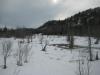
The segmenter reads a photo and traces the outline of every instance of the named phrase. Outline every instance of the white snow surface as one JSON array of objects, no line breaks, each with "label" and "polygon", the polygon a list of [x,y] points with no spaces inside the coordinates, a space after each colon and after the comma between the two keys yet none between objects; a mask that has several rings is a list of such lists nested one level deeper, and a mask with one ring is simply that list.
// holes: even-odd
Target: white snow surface
[{"label": "white snow surface", "polygon": [[[70,49],[66,49],[60,48],[56,46],[52,46],[51,44],[68,44],[68,42],[66,40],[66,36],[42,36],[44,37],[43,42],[43,45],[40,44],[39,38],[40,39],[38,35],[37,34],[34,38],[33,36],[33,40],[30,44],[32,47],[29,54],[28,59],[28,63],[24,63],[24,61],[22,66],[17,66],[16,63],[17,63],[16,54],[18,47],[17,43],[19,39],[20,40],[22,39],[8,38],[0,38],[0,75],[78,75],[78,61],[77,61],[79,58],[79,50],[85,50],[82,48],[77,48],[72,50],[72,53]],[[11,40],[13,42],[12,51],[10,55],[7,59],[7,69],[3,69],[2,66],[3,68],[3,63],[2,46],[2,42],[5,40]],[[90,75],[100,75],[100,60],[96,61],[92,61],[90,64]],[[75,45],[86,46],[88,46],[88,42],[87,39],[89,38],[85,37],[79,37],[75,36],[74,39],[75,37]],[[45,41],[46,39],[48,42],[47,49],[46,47],[46,52],[40,51],[42,50],[42,46],[44,45]],[[92,46],[94,47],[98,47],[99,49],[100,45],[100,44],[94,45],[96,44],[93,44],[95,41],[94,37],[93,39],[92,37]],[[99,55],[100,58],[100,50],[98,49],[92,49],[93,51],[94,57],[97,51],[98,51]],[[84,55],[86,54],[88,53],[84,53]]]}]

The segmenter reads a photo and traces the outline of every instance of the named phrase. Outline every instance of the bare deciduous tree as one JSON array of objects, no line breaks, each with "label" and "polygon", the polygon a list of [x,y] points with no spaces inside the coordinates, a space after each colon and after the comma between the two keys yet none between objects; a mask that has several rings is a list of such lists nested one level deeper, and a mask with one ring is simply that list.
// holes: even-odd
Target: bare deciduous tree
[{"label": "bare deciduous tree", "polygon": [[80,51],[79,50],[79,55],[78,68],[78,75],[90,75],[90,63],[88,59],[88,56],[86,55],[84,55],[84,53]]},{"label": "bare deciduous tree", "polygon": [[74,36],[73,31],[74,33],[73,28],[74,22],[70,22],[68,23],[67,32],[67,36],[68,34],[67,40],[69,43],[69,47],[71,50],[71,52],[74,46]]},{"label": "bare deciduous tree", "polygon": [[30,36],[25,37],[27,38],[27,43],[30,43]]},{"label": "bare deciduous tree", "polygon": [[93,59],[92,51],[91,46],[91,37],[88,37],[88,45],[89,53],[90,61],[94,60]]},{"label": "bare deciduous tree", "polygon": [[11,52],[12,42],[9,40],[5,40],[7,41],[3,41],[2,44],[3,51],[4,61],[4,67],[2,68],[6,69],[7,67],[6,63],[7,59],[7,58],[10,54]]},{"label": "bare deciduous tree", "polygon": [[28,58],[30,50],[31,50],[31,45],[30,47],[29,43],[28,43],[24,45],[24,60],[25,58],[24,62],[27,63],[28,62]]},{"label": "bare deciduous tree", "polygon": [[67,40],[69,43],[70,39],[70,24],[68,22],[67,33]]},{"label": "bare deciduous tree", "polygon": [[23,43],[20,41],[18,41],[18,48],[17,57],[18,55],[17,64],[18,66],[22,66],[23,53]]},{"label": "bare deciduous tree", "polygon": [[42,51],[46,51],[46,48],[48,44],[48,41],[46,39],[44,45],[42,45]]},{"label": "bare deciduous tree", "polygon": [[73,49],[74,45],[74,36],[72,36],[74,35],[70,36],[69,47],[71,49]]},{"label": "bare deciduous tree", "polygon": [[82,57],[81,51],[79,49],[79,55],[78,59],[79,57],[78,66],[78,75],[84,75],[84,71],[83,66],[84,61]]},{"label": "bare deciduous tree", "polygon": [[32,42],[32,35],[28,35],[27,37],[26,35],[27,40],[27,44],[28,43]]},{"label": "bare deciduous tree", "polygon": [[43,35],[41,33],[39,37],[40,44],[44,43],[43,42]]},{"label": "bare deciduous tree", "polygon": [[88,47],[89,53],[90,61],[93,61],[93,58],[91,46],[91,28],[89,27],[92,27],[88,24],[91,19],[92,18],[88,19],[87,20],[87,25],[88,37]]}]

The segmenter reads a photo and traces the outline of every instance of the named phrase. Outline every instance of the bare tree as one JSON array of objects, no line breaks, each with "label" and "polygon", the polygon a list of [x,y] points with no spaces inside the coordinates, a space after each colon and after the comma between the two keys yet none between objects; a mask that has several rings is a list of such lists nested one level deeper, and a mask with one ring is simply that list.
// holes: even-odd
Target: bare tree
[{"label": "bare tree", "polygon": [[91,19],[87,19],[87,23],[88,35],[88,45],[89,53],[90,61],[93,61],[93,58],[91,46],[91,29],[89,24],[88,24]]},{"label": "bare tree", "polygon": [[33,36],[31,34],[30,38],[32,43]]},{"label": "bare tree", "polygon": [[39,38],[40,44],[44,43],[43,42],[43,35],[41,34],[40,33]]},{"label": "bare tree", "polygon": [[18,55],[17,64],[18,66],[22,66],[23,53],[23,43],[20,41],[18,41],[18,48],[17,57]]},{"label": "bare tree", "polygon": [[70,21],[66,24],[68,24],[67,29],[67,40],[69,43],[69,45],[68,45],[71,50],[71,52],[74,46],[74,31],[73,27],[75,23],[74,20],[74,18],[73,18],[68,20]]},{"label": "bare tree", "polygon": [[87,60],[87,75],[90,75],[90,63],[88,59]]},{"label": "bare tree", "polygon": [[44,45],[42,45],[42,51],[46,51],[46,48],[48,44],[48,41],[46,39]]},{"label": "bare tree", "polygon": [[79,54],[78,59],[79,57],[78,66],[78,75],[84,75],[84,71],[83,66],[84,61],[82,57],[81,50],[79,50]]},{"label": "bare tree", "polygon": [[93,59],[91,46],[91,37],[88,37],[88,45],[89,53],[90,61],[94,60]]},{"label": "bare tree", "polygon": [[79,75],[82,75],[82,71],[81,70],[82,67],[80,66],[82,66],[81,61],[79,58],[79,65],[78,69],[79,71]]},{"label": "bare tree", "polygon": [[99,60],[98,51],[96,53],[96,60]]},{"label": "bare tree", "polygon": [[25,58],[24,62],[27,63],[28,62],[28,58],[30,50],[31,50],[31,45],[30,47],[29,43],[28,43],[24,45],[24,60]]},{"label": "bare tree", "polygon": [[74,39],[73,35],[70,36],[69,47],[71,49],[73,49],[74,45]]},{"label": "bare tree", "polygon": [[85,53],[79,50],[79,55],[78,68],[78,75],[90,75],[90,63],[88,59],[88,56],[84,54]]},{"label": "bare tree", "polygon": [[30,36],[26,36],[27,40],[27,43],[30,43]]},{"label": "bare tree", "polygon": [[73,29],[74,30],[73,28],[74,22],[70,23],[69,23],[68,29],[69,29],[68,39],[69,43],[69,47],[71,50],[72,53],[72,49],[74,48],[74,36],[73,31],[74,33]]},{"label": "bare tree", "polygon": [[67,40],[69,43],[70,39],[70,24],[68,22],[67,33]]},{"label": "bare tree", "polygon": [[27,44],[28,43],[32,42],[32,35],[28,35],[27,37],[26,35],[27,40]]},{"label": "bare tree", "polygon": [[7,58],[10,54],[11,52],[12,42],[9,40],[5,40],[7,41],[3,41],[2,44],[3,51],[4,61],[4,67],[2,68],[6,69],[7,67],[6,63],[7,59]]}]

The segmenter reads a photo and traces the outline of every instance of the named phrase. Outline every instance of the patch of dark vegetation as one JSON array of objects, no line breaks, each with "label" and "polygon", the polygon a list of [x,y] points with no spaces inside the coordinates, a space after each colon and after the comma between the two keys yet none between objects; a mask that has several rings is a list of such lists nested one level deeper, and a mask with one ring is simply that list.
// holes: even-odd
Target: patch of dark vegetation
[{"label": "patch of dark vegetation", "polygon": [[[69,44],[52,44],[48,46],[54,46],[65,49],[69,49]],[[87,48],[88,50],[88,46],[75,45],[74,44],[73,49],[82,48]],[[100,47],[91,47],[92,49],[96,49],[100,50]]]}]

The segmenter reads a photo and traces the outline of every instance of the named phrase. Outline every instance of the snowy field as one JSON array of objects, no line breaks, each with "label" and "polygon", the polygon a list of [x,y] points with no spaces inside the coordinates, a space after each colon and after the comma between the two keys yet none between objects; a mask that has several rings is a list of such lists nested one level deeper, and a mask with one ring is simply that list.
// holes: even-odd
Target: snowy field
[{"label": "snowy field", "polygon": [[[82,61],[81,69],[83,73],[83,75],[88,75],[88,68],[89,70],[89,75],[100,75],[100,60],[99,60],[88,62],[87,60],[88,55],[87,48],[84,48],[88,46],[88,38],[86,37],[74,37],[75,39],[75,45],[82,46],[84,47],[82,48],[76,48],[71,50],[67,48],[61,47],[59,47],[55,45],[53,47],[53,44],[68,44],[67,40],[65,36],[43,36],[42,39],[42,44],[40,43],[41,41],[41,36],[39,35],[35,35],[37,36],[33,36],[32,42],[30,42],[30,48],[28,56],[28,62],[26,63],[22,62],[22,66],[17,66],[17,57],[18,45],[18,41],[22,40],[23,39],[7,38],[0,38],[0,75],[80,75],[79,72],[79,61]],[[10,40],[12,43],[12,51],[10,53],[9,57],[7,59],[7,68],[5,69],[3,69],[3,63],[4,65],[2,50],[2,42],[5,40]],[[94,60],[95,60],[96,53],[98,52],[100,58],[100,44],[94,44],[95,40],[96,39],[92,38],[92,51]],[[42,51],[42,49],[45,45],[46,41],[47,41],[46,51]],[[25,42],[24,43],[28,42],[26,41],[28,40],[24,39]],[[86,67],[89,66],[89,68]]]}]

